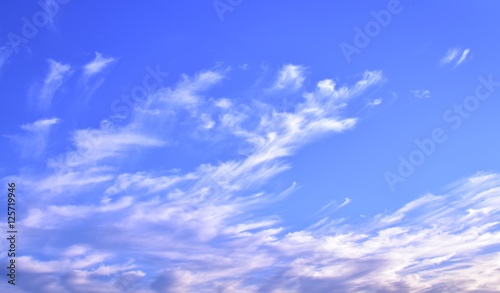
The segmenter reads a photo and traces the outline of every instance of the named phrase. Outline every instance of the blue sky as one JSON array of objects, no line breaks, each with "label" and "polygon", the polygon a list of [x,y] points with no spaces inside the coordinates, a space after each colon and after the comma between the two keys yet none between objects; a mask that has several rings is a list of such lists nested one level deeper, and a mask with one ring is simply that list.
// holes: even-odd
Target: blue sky
[{"label": "blue sky", "polygon": [[[119,5],[97,1],[45,0],[28,4],[5,2],[0,13],[0,60],[1,132],[0,175],[7,195],[7,183],[16,183],[17,271],[16,286],[8,285],[5,273],[0,286],[2,292],[405,292],[499,292],[500,253],[500,139],[498,133],[500,101],[499,2],[491,0],[471,1],[351,1],[339,4],[334,1],[248,1],[244,0],[123,2]],[[9,262],[4,239],[0,255],[3,265]]]}]

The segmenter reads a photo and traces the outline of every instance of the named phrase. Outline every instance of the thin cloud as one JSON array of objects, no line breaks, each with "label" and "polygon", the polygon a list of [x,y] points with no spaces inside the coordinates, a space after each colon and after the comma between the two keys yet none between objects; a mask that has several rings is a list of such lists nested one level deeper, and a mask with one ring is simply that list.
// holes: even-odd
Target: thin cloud
[{"label": "thin cloud", "polygon": [[[102,276],[111,274],[116,278],[133,275],[150,289],[138,288],[137,292],[165,292],[173,289],[188,292],[202,292],[206,290],[228,290],[240,292],[303,292],[309,290],[316,292],[331,292],[332,288],[338,290],[402,292],[424,291],[429,292],[481,290],[491,292],[499,290],[496,273],[500,255],[490,248],[500,243],[500,234],[497,229],[500,218],[500,174],[479,174],[455,184],[455,188],[439,195],[426,194],[391,213],[380,214],[359,224],[348,224],[331,217],[306,230],[285,231],[277,218],[257,217],[247,221],[238,216],[250,201],[203,202],[200,187],[184,193],[168,193],[170,201],[162,203],[158,197],[136,198],[137,203],[121,198],[111,208],[92,206],[51,205],[45,210],[30,210],[24,222],[26,228],[44,229],[40,222],[61,232],[74,229],[69,223],[88,218],[93,222],[85,222],[85,226],[95,232],[108,230],[114,237],[92,238],[93,242],[75,243],[73,247],[54,251],[51,260],[43,260],[27,255],[19,259],[26,273],[42,283],[52,285],[38,292],[51,292],[63,284],[73,291],[85,288],[107,287],[110,280],[102,280]],[[177,263],[176,267],[170,270],[154,271],[147,269],[151,258],[160,263]],[[95,222],[102,213],[103,218],[118,220],[118,224],[109,230]],[[73,277],[61,272],[79,271],[79,282],[66,282]],[[145,242],[140,238],[131,236],[140,233],[151,241]],[[216,238],[218,245],[207,245],[207,241]],[[123,253],[133,258],[127,262],[122,259]],[[265,272],[265,277],[255,277],[255,272]],[[136,183],[143,184],[145,178],[137,178]],[[142,250],[133,249],[142,242]],[[99,252],[92,247],[102,247]],[[148,189],[148,183],[141,188]]]},{"label": "thin cloud", "polygon": [[88,78],[92,76],[101,72],[113,62],[115,61],[115,58],[109,57],[108,58],[104,57],[101,53],[97,52],[95,52],[95,58],[90,62],[83,66],[83,73],[86,78]]},{"label": "thin cloud", "polygon": [[458,48],[451,48],[440,61],[440,66],[444,66],[456,60],[454,67],[457,67],[463,63],[467,58],[470,52],[469,48],[464,49]]},{"label": "thin cloud", "polygon": [[[343,104],[384,81],[382,72],[366,72],[350,86],[338,86],[330,79],[319,81],[290,112],[280,112],[272,105],[256,101],[245,107],[234,99],[229,107],[218,107],[219,99],[210,99],[205,91],[225,77],[220,74],[204,72],[181,80],[173,89],[154,96],[141,106],[143,110],[164,110],[182,106],[193,113],[206,114],[216,111],[220,115],[213,115],[216,130],[241,139],[248,149],[242,158],[235,158],[212,164],[202,164],[189,171],[172,174],[145,171],[125,172],[104,165],[104,158],[113,158],[151,147],[163,147],[169,131],[153,138],[146,130],[152,125],[162,126],[176,122],[138,109],[130,124],[102,133],[105,129],[81,129],[73,135],[76,148],[87,151],[80,162],[67,170],[52,168],[56,172],[35,177],[25,174],[16,180],[34,191],[25,195],[32,203],[23,224],[26,230],[26,246],[39,247],[39,234],[27,232],[50,229],[52,235],[66,235],[84,229],[94,233],[84,234],[68,249],[65,243],[52,241],[38,255],[26,255],[19,259],[23,272],[33,282],[19,284],[28,291],[32,283],[46,284],[36,292],[88,291],[100,288],[124,291],[115,281],[134,282],[134,292],[162,292],[175,290],[185,292],[221,291],[238,292],[331,292],[332,288],[339,290],[370,291],[438,291],[444,288],[470,290],[497,290],[498,255],[487,249],[500,242],[496,224],[500,221],[500,174],[479,174],[456,184],[453,189],[438,195],[426,194],[395,211],[364,219],[362,224],[350,224],[349,219],[327,217],[305,229],[292,229],[269,209],[270,204],[295,189],[295,184],[276,195],[262,190],[262,185],[291,167],[284,159],[320,135],[344,131],[356,125],[356,117],[343,119],[340,115]],[[170,99],[181,94],[196,96],[196,104],[177,103]],[[159,271],[151,267],[152,258],[158,264],[176,263],[176,267]],[[102,145],[89,140],[84,134],[92,137],[104,134]],[[352,201],[347,197],[336,209],[344,207]],[[123,260],[123,254],[131,257],[130,261]],[[222,126],[224,119],[233,121]],[[90,152],[92,144],[98,147]]]},{"label": "thin cloud", "polygon": [[460,58],[455,65],[456,68],[458,66],[465,61],[467,57],[470,52],[470,49],[465,49],[462,53],[461,57]]},{"label": "thin cloud", "polygon": [[105,77],[98,75],[116,61],[116,59],[112,57],[104,57],[100,52],[95,52],[95,58],[91,61],[82,67],[83,71],[82,76],[79,81],[80,85],[84,88],[82,92],[84,96],[84,101],[88,102],[92,96],[97,90],[105,81]]},{"label": "thin cloud", "polygon": [[411,92],[415,98],[419,98],[420,99],[425,98],[429,98],[431,97],[430,92],[429,90],[412,90]]},{"label": "thin cloud", "polygon": [[21,128],[27,131],[33,132],[37,132],[46,130],[47,129],[51,126],[61,121],[57,118],[52,118],[50,119],[46,119],[38,120],[30,124],[25,124],[21,125]]},{"label": "thin cloud", "polygon": [[[98,234],[115,236],[89,239],[83,234],[80,243],[74,244],[101,248],[101,253],[91,249],[84,250],[79,258],[68,261],[61,243],[52,243],[47,251],[62,252],[44,256],[45,261],[35,256],[27,256],[20,261],[32,280],[46,284],[39,292],[57,292],[63,286],[77,292],[82,288],[107,288],[101,277],[104,270],[96,269],[96,263],[102,262],[108,268],[117,268],[114,272],[117,278],[133,277],[155,292],[175,289],[195,292],[223,290],[255,292],[264,283],[248,286],[247,278],[256,271],[274,267],[278,263],[299,258],[298,254],[312,251],[303,243],[292,244],[279,218],[273,215],[251,218],[252,210],[266,208],[269,204],[283,199],[296,189],[296,184],[276,194],[260,190],[269,179],[293,167],[285,160],[301,147],[322,135],[342,132],[352,128],[357,122],[356,117],[344,117],[340,114],[344,104],[385,81],[380,71],[366,71],[351,85],[338,86],[330,79],[320,81],[309,91],[304,91],[303,97],[290,112],[282,112],[274,105],[263,102],[213,99],[207,91],[224,79],[226,72],[208,70],[183,78],[176,85],[159,91],[135,108],[129,125],[112,127],[76,130],[71,137],[74,149],[50,160],[50,172],[37,176],[25,174],[16,179],[18,183],[29,187],[34,193],[26,196],[32,200],[28,215],[23,224],[26,229],[51,229],[51,233],[67,233],[81,229],[82,225]],[[152,135],[151,128],[166,129],[165,125],[181,125],[183,118],[168,114],[160,115],[154,113],[171,113],[186,110],[190,117],[211,117],[211,128],[206,130],[223,136],[235,138],[247,150],[243,155],[213,164],[202,164],[186,172],[174,174],[147,171],[125,172],[106,166],[108,160],[113,159],[124,162],[139,150],[166,148],[172,135],[168,129]],[[196,263],[198,269],[181,266],[172,271],[152,272],[139,260],[153,258],[161,262]],[[66,266],[61,271],[74,273],[51,279],[44,276],[56,277],[56,270],[41,276],[38,270],[46,264],[48,268],[65,261]],[[130,248],[139,245],[141,239],[125,235],[137,235],[142,230],[148,239],[146,250],[130,253]],[[132,267],[122,267],[119,259],[124,252],[136,259]],[[190,119],[192,130],[208,122]],[[27,243],[38,243],[36,233],[26,233],[33,238],[26,239]],[[290,245],[295,247],[294,253],[286,248]],[[347,198],[340,207],[350,203]],[[105,220],[113,225],[101,225]],[[79,194],[85,194],[83,203]],[[185,255],[186,249],[194,252]],[[237,247],[248,247],[244,251]],[[291,266],[279,268],[289,270]],[[205,245],[212,242],[218,245]]]},{"label": "thin cloud", "polygon": [[374,107],[379,105],[382,104],[383,100],[384,99],[378,98],[373,100],[372,100],[367,103],[367,106],[370,107]]},{"label": "thin cloud", "polygon": [[60,63],[49,58],[49,71],[42,84],[40,88],[38,96],[38,100],[40,108],[47,109],[50,105],[52,101],[54,95],[62,85],[67,77],[71,74],[71,66],[67,64]]},{"label": "thin cloud", "polygon": [[455,48],[452,48],[448,50],[448,51],[445,55],[441,60],[440,62],[441,66],[443,66],[450,63],[451,62],[459,55],[459,49]]},{"label": "thin cloud", "polygon": [[238,68],[244,71],[245,71],[249,69],[249,65],[246,63],[243,64],[238,66]]},{"label": "thin cloud", "polygon": [[[351,200],[350,198],[345,198],[344,202],[336,207],[333,206],[337,203],[333,200],[331,201],[314,214],[315,216],[321,214],[322,216],[323,217],[328,215],[350,204]],[[326,210],[330,210],[330,212],[325,212]]]},{"label": "thin cloud", "polygon": [[351,203],[351,199],[349,198],[345,198],[344,202],[335,209],[336,210],[337,210],[346,206]]},{"label": "thin cloud", "polygon": [[301,66],[290,64],[288,64],[283,66],[279,72],[276,80],[273,86],[274,89],[284,89],[284,88],[296,90],[300,88],[305,78],[304,75],[304,68]]},{"label": "thin cloud", "polygon": [[50,128],[61,121],[57,118],[52,118],[50,119],[45,119],[34,121],[36,122],[21,125],[20,128],[24,130],[23,134],[16,135],[11,137],[14,142],[18,144],[21,151],[21,155],[26,158],[39,158],[44,153],[48,143]]}]

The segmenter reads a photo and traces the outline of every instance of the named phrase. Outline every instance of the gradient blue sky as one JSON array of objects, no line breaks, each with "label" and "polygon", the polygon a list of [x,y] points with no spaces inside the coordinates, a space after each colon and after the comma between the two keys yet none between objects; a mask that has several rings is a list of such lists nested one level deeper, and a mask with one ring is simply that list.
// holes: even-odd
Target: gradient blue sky
[{"label": "gradient blue sky", "polygon": [[[433,292],[500,292],[500,254],[500,138],[499,134],[500,84],[499,1],[347,1],[248,1],[244,0],[115,2],[63,0],[44,0],[30,4],[5,1],[0,12],[0,60],[1,132],[0,175],[6,191],[8,182],[16,182],[18,218],[18,285],[8,285],[5,273],[0,288],[2,292]],[[7,264],[6,241],[2,241],[0,259]]]}]

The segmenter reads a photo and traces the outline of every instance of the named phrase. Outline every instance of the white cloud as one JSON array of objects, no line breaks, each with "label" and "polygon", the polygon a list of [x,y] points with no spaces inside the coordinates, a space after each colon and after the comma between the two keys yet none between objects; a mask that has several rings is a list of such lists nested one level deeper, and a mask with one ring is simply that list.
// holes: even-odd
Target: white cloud
[{"label": "white cloud", "polygon": [[337,210],[341,208],[346,206],[351,203],[351,199],[349,198],[345,198],[344,202],[339,206],[335,209]]},{"label": "white cloud", "polygon": [[[341,219],[326,218],[319,224],[304,230],[284,230],[278,218],[259,216],[250,218],[242,215],[243,210],[248,204],[249,199],[239,199],[223,203],[191,194],[195,189],[177,197],[176,200],[163,203],[160,198],[154,198],[128,206],[133,212],[127,225],[115,226],[112,237],[100,239],[92,245],[108,248],[97,252],[91,246],[78,244],[62,251],[58,257],[43,261],[25,255],[21,260],[26,274],[33,274],[56,286],[61,285],[56,277],[77,269],[87,280],[79,285],[97,284],[106,285],[97,278],[112,272],[117,275],[128,274],[141,278],[150,293],[177,290],[192,292],[227,290],[234,292],[331,292],[332,288],[339,291],[423,292],[464,291],[496,292],[500,289],[497,272],[500,268],[500,254],[493,248],[500,243],[499,225],[500,221],[500,174],[478,174],[454,184],[454,188],[438,195],[428,194],[414,200],[397,210],[364,219],[363,223],[349,224]],[[176,262],[176,267],[161,271],[147,269],[152,259],[159,264]],[[54,214],[80,214],[78,210],[48,208]],[[117,257],[125,254],[135,259],[123,265],[123,259]],[[93,234],[102,229],[95,223],[92,227]],[[113,219],[127,219],[127,214],[122,215]],[[76,284],[65,284],[71,288],[79,288]],[[216,236],[217,242],[207,242]],[[141,250],[134,249],[141,243]],[[202,234],[193,235],[194,230]],[[116,247],[109,243],[120,243]],[[351,200],[345,199],[344,206]]]},{"label": "white cloud", "polygon": [[64,81],[71,73],[71,66],[66,64],[60,63],[49,58],[49,73],[45,78],[41,86],[39,91],[38,98],[39,106],[43,109],[47,109],[50,105],[52,101],[54,95],[57,91],[62,85]]},{"label": "white cloud", "polygon": [[51,59],[49,59],[49,65],[50,67],[49,72],[44,81],[44,84],[50,85],[62,81],[66,74],[70,71],[71,67],[71,66],[57,62]]},{"label": "white cloud", "polygon": [[462,54],[460,58],[455,65],[456,66],[458,66],[465,61],[469,53],[470,53],[470,49],[465,49],[462,53]]},{"label": "white cloud", "polygon": [[278,89],[289,89],[296,90],[300,88],[305,78],[304,75],[304,69],[302,66],[290,64],[287,64],[282,67],[278,74],[277,80],[275,82],[273,88]]},{"label": "white cloud", "polygon": [[59,169],[49,175],[46,175],[40,178],[39,177],[29,178],[20,178],[20,181],[24,182],[25,185],[29,185],[32,189],[37,191],[41,195],[45,193],[52,197],[56,196],[61,193],[68,194],[74,193],[78,190],[83,190],[85,186],[93,185],[108,181],[113,178],[108,167],[98,166],[100,167],[90,167],[80,171],[78,170],[69,170]]},{"label": "white cloud", "polygon": [[430,92],[429,90],[413,90],[411,91],[414,97],[419,98],[429,98],[431,97]]},{"label": "white cloud", "polygon": [[222,98],[222,99],[217,100],[215,104],[218,107],[224,109],[226,109],[230,108],[232,104],[230,100],[226,98]]},{"label": "white cloud", "polygon": [[[51,172],[38,176],[28,175],[22,177],[33,193],[25,197],[32,200],[27,217],[22,223],[26,229],[50,229],[51,235],[63,235],[77,231],[93,231],[81,234],[79,238],[90,247],[99,247],[104,250],[99,253],[84,249],[73,249],[73,260],[59,270],[63,275],[52,272],[45,277],[31,270],[24,273],[35,275],[51,287],[41,287],[38,292],[60,292],[61,286],[72,292],[85,291],[81,288],[106,288],[106,283],[94,276],[102,276],[103,269],[91,268],[100,261],[107,261],[110,267],[117,266],[121,260],[107,256],[113,252],[120,256],[127,255],[141,260],[152,259],[160,263],[180,263],[176,269],[160,272],[148,269],[148,265],[140,264],[141,273],[123,272],[120,276],[146,279],[147,288],[136,292],[168,291],[174,288],[188,292],[219,291],[245,292],[268,291],[283,289],[282,277],[286,275],[305,283],[309,274],[321,276],[325,274],[320,262],[316,273],[306,267],[311,264],[302,261],[319,250],[327,234],[321,235],[321,231],[334,228],[326,226],[330,220],[310,231],[298,231],[294,234],[288,234],[275,215],[251,217],[252,210],[265,208],[268,204],[283,199],[297,188],[295,183],[279,194],[269,194],[259,189],[274,176],[292,167],[284,158],[294,154],[296,150],[321,135],[349,130],[357,123],[357,117],[343,117],[341,109],[352,99],[385,81],[380,71],[366,71],[354,84],[338,86],[331,78],[321,81],[288,111],[255,100],[248,103],[235,99],[225,101],[207,96],[205,91],[225,78],[224,72],[204,71],[191,77],[186,76],[174,87],[161,90],[135,109],[130,121],[127,125],[76,130],[72,136],[75,150],[65,153],[50,161]],[[210,130],[235,139],[246,151],[222,162],[201,165],[183,174],[168,175],[142,171],[125,172],[104,165],[105,159],[118,158],[128,159],[127,155],[139,148],[162,147],[170,140],[170,132],[163,125],[178,125],[176,120],[167,115],[151,115],[152,112],[166,113],[173,109],[187,109],[191,117],[210,117],[214,123]],[[44,258],[61,262],[69,257],[64,244],[56,242],[46,249],[53,252]],[[267,271],[264,278],[260,277],[249,283],[252,274],[260,270]],[[27,233],[26,243],[37,243],[37,234]],[[351,199],[346,199],[338,208],[348,205]],[[301,264],[297,269],[302,275],[296,276],[295,266]],[[289,83],[290,89],[295,89],[295,83]],[[139,169],[135,162],[130,169]],[[152,136],[152,127],[158,131]],[[39,262],[33,257],[30,261]]]},{"label": "white cloud", "polygon": [[[83,89],[81,90],[84,97],[86,103],[103,83],[104,85],[105,77],[98,75],[100,73],[106,69],[111,64],[117,60],[112,57],[104,57],[100,52],[95,52],[95,58],[87,64],[83,66],[83,72],[79,82]],[[91,78],[97,75],[99,77],[97,78]]]},{"label": "white cloud", "polygon": [[[242,196],[248,188],[255,188],[273,176],[289,168],[279,160],[294,153],[294,149],[303,145],[319,134],[332,131],[342,131],[355,125],[356,118],[340,119],[338,113],[344,103],[367,89],[384,81],[381,72],[367,72],[352,86],[339,87],[331,80],[319,81],[315,90],[304,94],[305,99],[290,112],[280,112],[270,105],[258,103],[242,111],[237,105],[220,117],[226,130],[245,139],[253,147],[244,160],[227,161],[216,166],[208,165],[201,166],[193,175],[193,184],[181,186],[164,179],[150,180],[151,184],[170,188],[166,199],[148,196],[144,202],[134,205],[134,210],[130,218],[124,218],[119,225],[129,234],[148,225],[160,225],[172,233],[165,235],[149,234],[152,240],[151,251],[155,251],[155,255],[168,261],[186,261],[198,263],[201,267],[195,270],[184,268],[156,278],[157,290],[165,290],[174,288],[195,291],[201,288],[228,288],[221,284],[228,284],[228,276],[239,275],[231,283],[231,290],[255,292],[267,283],[260,278],[258,287],[244,286],[246,276],[259,269],[266,270],[279,263],[281,267],[272,274],[267,274],[270,278],[268,286],[277,292],[288,286],[281,276],[286,273],[286,277],[293,279],[299,290],[321,285],[330,290],[334,284],[338,288],[372,288],[383,290],[397,290],[399,284],[403,288],[421,288],[449,283],[447,278],[436,275],[431,281],[418,283],[414,281],[429,277],[414,273],[399,273],[404,269],[420,263],[422,258],[427,258],[433,263],[446,263],[447,259],[456,261],[449,251],[459,247],[449,248],[431,251],[432,244],[425,242],[435,236],[438,243],[446,243],[445,239],[438,238],[455,229],[443,227],[436,232],[426,228],[427,223],[440,225],[443,219],[450,223],[458,223],[446,218],[462,216],[458,210],[444,210],[447,214],[443,215],[439,206],[449,208],[445,197],[430,196],[413,202],[396,212],[374,218],[366,227],[336,226],[337,220],[326,220],[309,231],[298,231],[282,237],[283,228],[276,227],[276,220],[264,219],[260,221],[237,221],[238,217],[247,210],[267,202],[268,195],[260,193]],[[253,117],[260,117],[255,127],[244,127],[244,122]],[[219,248],[206,247],[207,241],[214,240],[222,241]],[[200,254],[183,255],[186,245]],[[164,252],[159,243],[172,244],[170,252]],[[422,254],[411,254],[415,245],[422,249]],[[401,255],[412,255],[401,263],[397,262]],[[133,189],[126,187],[127,192],[139,192],[135,183]],[[477,271],[474,275],[481,283],[484,279]],[[122,182],[141,182],[145,178],[138,180],[127,179]],[[347,199],[338,208],[348,204],[351,199]],[[485,244],[477,243],[472,250]],[[147,190],[151,190],[151,186],[142,186]],[[132,240],[129,245],[139,245]],[[481,213],[468,212],[471,216]],[[213,263],[220,264],[214,269]],[[248,247],[242,252],[241,247]]]},{"label": "white cloud", "polygon": [[200,93],[218,83],[224,78],[223,72],[208,70],[198,73],[193,78],[185,74],[182,75],[182,80],[173,89],[167,88],[159,92],[155,95],[155,99],[166,103],[170,106],[177,107],[185,107],[192,110],[202,102],[201,100]]},{"label": "white cloud", "polygon": [[72,139],[74,144],[75,150],[64,154],[61,157],[49,160],[49,163],[54,166],[58,166],[75,167],[85,165],[93,164],[105,159],[123,156],[127,150],[136,147],[160,147],[165,145],[166,143],[160,139],[136,132],[132,129],[122,128],[119,132],[111,129],[91,129],[79,130],[75,132]]},{"label": "white cloud", "polygon": [[29,124],[25,124],[21,125],[21,128],[27,131],[36,132],[43,131],[47,129],[51,126],[61,121],[57,118],[52,118],[50,119],[46,119],[38,120],[33,123]]},{"label": "white cloud", "polygon": [[40,158],[44,153],[47,146],[51,127],[61,121],[57,118],[52,118],[50,119],[44,119],[38,120],[32,123],[24,124],[19,127],[25,131],[23,134],[11,136],[11,139],[18,144],[21,151],[22,156],[26,158]]},{"label": "white cloud", "polygon": [[378,98],[376,99],[375,99],[371,101],[370,100],[367,104],[367,106],[371,107],[374,107],[380,105],[383,101],[382,99]]},{"label": "white cloud", "polygon": [[113,62],[115,61],[115,59],[111,57],[107,58],[102,55],[101,53],[97,52],[95,52],[95,59],[90,62],[83,67],[84,72],[84,76],[87,77],[87,78],[100,72],[103,70]]},{"label": "white cloud", "polygon": [[455,48],[452,48],[448,50],[448,51],[445,55],[441,60],[440,63],[442,66],[447,64],[453,61],[459,54],[459,49]]},{"label": "white cloud", "polygon": [[97,206],[71,205],[52,205],[42,208],[44,209],[34,208],[29,210],[27,216],[19,223],[25,227],[51,229],[56,227],[60,227],[80,219],[88,218],[92,216],[96,217],[96,214],[101,213],[107,213],[119,211],[128,207],[133,203],[132,197],[126,196],[112,203],[107,202]]},{"label": "white cloud", "polygon": [[465,61],[467,57],[470,52],[469,48],[464,49],[458,48],[452,48],[448,50],[448,51],[442,59],[441,60],[439,65],[444,66],[456,60],[457,60],[455,63],[455,67],[457,67]]}]

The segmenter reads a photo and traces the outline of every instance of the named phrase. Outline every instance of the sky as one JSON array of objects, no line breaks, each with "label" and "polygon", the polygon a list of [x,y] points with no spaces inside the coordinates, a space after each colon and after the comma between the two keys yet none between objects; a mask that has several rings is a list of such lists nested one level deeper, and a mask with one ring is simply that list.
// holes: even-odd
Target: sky
[{"label": "sky", "polygon": [[[43,0],[26,3],[5,0],[0,11],[0,176],[3,188],[0,260],[2,267],[0,291],[17,293],[212,292],[500,292],[500,135],[500,82],[499,1],[420,1],[416,0],[336,1],[250,1],[244,0],[124,1],[119,4],[110,1]],[[15,199],[15,255],[9,252],[8,197]],[[11,261],[15,261],[15,275],[8,277]]]}]

